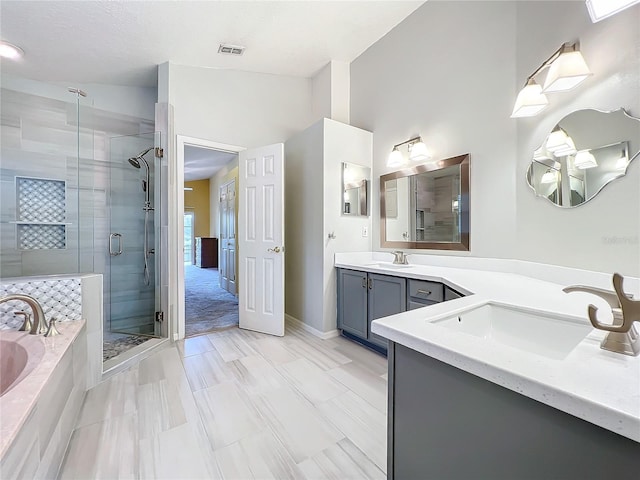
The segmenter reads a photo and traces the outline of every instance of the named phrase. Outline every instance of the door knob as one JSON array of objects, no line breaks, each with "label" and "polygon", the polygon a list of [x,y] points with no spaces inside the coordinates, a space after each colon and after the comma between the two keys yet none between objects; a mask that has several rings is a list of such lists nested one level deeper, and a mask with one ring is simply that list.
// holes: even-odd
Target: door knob
[{"label": "door knob", "polygon": [[273,248],[268,248],[267,250],[268,252],[277,253],[281,253],[279,252],[284,251],[284,247],[281,248],[277,246]]}]

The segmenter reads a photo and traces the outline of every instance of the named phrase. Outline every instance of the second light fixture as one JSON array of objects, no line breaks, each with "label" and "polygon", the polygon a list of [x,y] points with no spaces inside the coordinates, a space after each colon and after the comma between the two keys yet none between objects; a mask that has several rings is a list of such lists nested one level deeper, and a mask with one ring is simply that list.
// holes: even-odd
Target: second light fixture
[{"label": "second light fixture", "polygon": [[[388,158],[387,165],[389,167],[398,167],[406,165],[409,160],[416,162],[430,159],[431,155],[427,147],[420,137],[418,136],[401,143],[394,145],[393,149]],[[398,148],[404,145],[407,145],[408,155],[408,160]]]},{"label": "second light fixture", "polygon": [[[547,107],[549,103],[545,93],[552,93],[570,90],[592,75],[579,49],[579,42],[572,43],[565,43],[555,52],[527,78],[525,85],[518,94],[511,117],[514,118],[532,116],[536,115]],[[538,84],[535,77],[547,68],[548,70],[543,85]]]}]

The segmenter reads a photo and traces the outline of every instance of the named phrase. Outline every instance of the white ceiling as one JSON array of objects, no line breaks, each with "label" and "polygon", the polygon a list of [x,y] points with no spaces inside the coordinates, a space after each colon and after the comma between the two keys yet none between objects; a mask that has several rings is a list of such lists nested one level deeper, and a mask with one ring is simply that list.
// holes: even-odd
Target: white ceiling
[{"label": "white ceiling", "polygon": [[184,180],[187,181],[199,180],[209,178],[219,171],[220,169],[235,158],[237,154],[199,147],[189,146],[184,146]]},{"label": "white ceiling", "polygon": [[[2,39],[23,47],[26,54],[21,62],[2,61],[2,72],[47,82],[95,83],[137,86],[155,86],[157,82],[157,65],[169,61],[180,64],[306,77],[310,77],[331,60],[352,61],[424,2],[420,1],[184,1],[31,1],[1,0],[0,5]],[[247,47],[242,57],[217,54],[217,48],[222,41]]]}]

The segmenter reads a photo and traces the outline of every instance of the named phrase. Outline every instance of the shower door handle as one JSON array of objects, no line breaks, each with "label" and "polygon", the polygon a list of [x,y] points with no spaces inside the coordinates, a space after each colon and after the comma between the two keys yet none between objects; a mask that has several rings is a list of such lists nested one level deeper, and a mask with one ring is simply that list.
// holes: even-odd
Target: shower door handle
[{"label": "shower door handle", "polygon": [[[117,256],[121,254],[122,254],[122,235],[118,233],[111,233],[109,236],[109,254],[112,256]],[[118,250],[116,251],[113,250],[113,241],[114,237],[118,239]]]}]

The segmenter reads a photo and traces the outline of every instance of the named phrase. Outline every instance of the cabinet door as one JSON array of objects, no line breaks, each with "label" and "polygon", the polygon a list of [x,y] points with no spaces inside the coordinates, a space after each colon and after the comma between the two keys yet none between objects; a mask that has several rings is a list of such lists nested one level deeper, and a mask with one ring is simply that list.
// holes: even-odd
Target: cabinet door
[{"label": "cabinet door", "polygon": [[366,285],[367,277],[366,273],[343,269],[338,269],[338,328],[362,338],[367,338],[367,290]]},{"label": "cabinet door", "polygon": [[371,332],[371,322],[376,319],[406,311],[406,280],[407,279],[370,273],[368,284],[369,289],[368,302],[367,337],[370,342],[385,348],[387,347],[387,340]]}]

